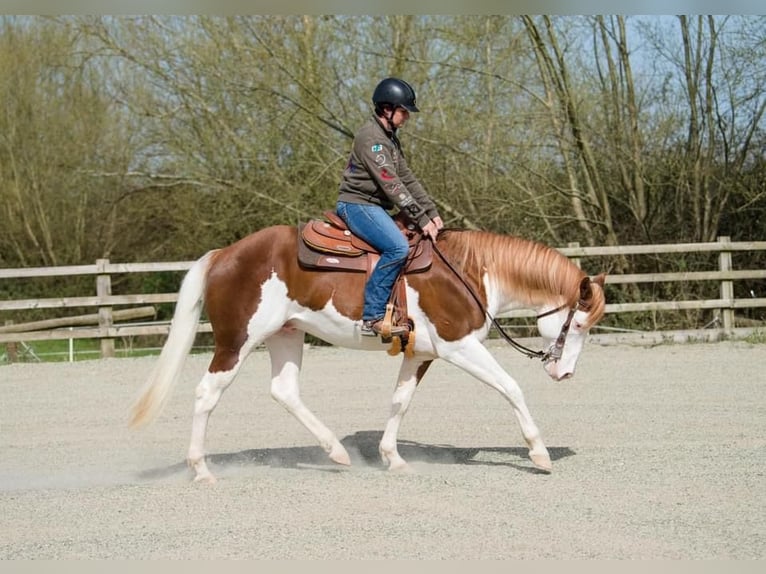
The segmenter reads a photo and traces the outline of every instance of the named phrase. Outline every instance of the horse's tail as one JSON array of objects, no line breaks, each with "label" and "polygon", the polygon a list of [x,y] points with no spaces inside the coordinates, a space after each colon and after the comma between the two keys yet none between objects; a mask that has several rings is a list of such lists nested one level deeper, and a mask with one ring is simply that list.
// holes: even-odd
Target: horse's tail
[{"label": "horse's tail", "polygon": [[129,423],[130,427],[144,426],[154,420],[160,413],[165,405],[171,391],[177,382],[185,359],[189,353],[194,341],[203,304],[203,296],[205,292],[210,259],[214,251],[210,251],[194,263],[185,276],[180,289],[168,336],[154,369],[142,387],[137,398],[131,407]]}]

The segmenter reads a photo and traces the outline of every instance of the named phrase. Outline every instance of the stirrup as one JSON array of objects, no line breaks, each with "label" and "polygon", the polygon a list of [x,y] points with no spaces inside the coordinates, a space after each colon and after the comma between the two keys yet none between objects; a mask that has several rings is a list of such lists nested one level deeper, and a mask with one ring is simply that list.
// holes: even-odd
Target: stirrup
[{"label": "stirrup", "polygon": [[394,336],[399,336],[407,334],[409,330],[405,325],[395,325],[393,321],[394,311],[394,305],[389,302],[386,306],[386,311],[384,317],[379,323],[380,334],[384,341],[388,341]]},{"label": "stirrup", "polygon": [[376,320],[367,320],[362,322],[361,333],[364,336],[379,336],[385,339],[389,339],[394,336],[400,336],[406,334],[409,330],[406,326],[398,325],[393,326],[385,324],[385,319],[378,319]]}]

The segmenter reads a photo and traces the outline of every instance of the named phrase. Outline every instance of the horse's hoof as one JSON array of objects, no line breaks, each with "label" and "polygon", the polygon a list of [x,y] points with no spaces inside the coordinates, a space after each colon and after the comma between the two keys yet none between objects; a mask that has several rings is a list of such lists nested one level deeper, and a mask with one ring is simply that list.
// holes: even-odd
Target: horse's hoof
[{"label": "horse's hoof", "polygon": [[388,467],[389,472],[400,474],[412,474],[415,472],[409,464],[404,461],[394,464],[390,464],[389,469]]},{"label": "horse's hoof", "polygon": [[329,454],[329,458],[334,462],[341,465],[346,466],[351,466],[351,461],[348,453],[342,446],[339,448],[335,446]]},{"label": "horse's hoof", "polygon": [[530,454],[530,458],[532,462],[536,468],[545,472],[549,474],[552,470],[552,465],[549,454],[545,453],[546,454]]},{"label": "horse's hoof", "polygon": [[218,481],[211,473],[206,475],[198,475],[194,478],[193,482],[203,484],[214,484]]}]

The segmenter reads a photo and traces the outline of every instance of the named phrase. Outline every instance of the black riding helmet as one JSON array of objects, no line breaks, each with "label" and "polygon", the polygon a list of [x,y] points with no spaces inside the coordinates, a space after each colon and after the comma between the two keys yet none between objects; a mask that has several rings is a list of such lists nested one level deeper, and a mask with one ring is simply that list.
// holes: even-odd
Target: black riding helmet
[{"label": "black riding helmet", "polygon": [[391,77],[383,80],[377,85],[373,93],[372,100],[377,111],[382,104],[390,104],[394,106],[400,106],[411,112],[420,112],[416,105],[416,95],[414,90],[411,85],[400,79]]}]

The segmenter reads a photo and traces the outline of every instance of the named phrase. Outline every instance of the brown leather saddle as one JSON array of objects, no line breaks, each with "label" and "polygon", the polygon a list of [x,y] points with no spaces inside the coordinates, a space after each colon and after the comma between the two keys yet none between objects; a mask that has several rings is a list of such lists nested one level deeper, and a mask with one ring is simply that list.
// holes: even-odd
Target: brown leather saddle
[{"label": "brown leather saddle", "polygon": [[[325,220],[312,220],[299,226],[298,261],[303,268],[317,270],[331,270],[353,272],[365,272],[368,278],[380,256],[379,251],[352,233],[341,218],[334,211],[324,211]],[[431,267],[433,256],[433,247],[431,241],[424,238],[420,230],[400,212],[393,218],[408,241],[410,249],[406,263],[393,288],[384,319],[382,338],[383,342],[393,342],[389,352],[393,356],[402,350],[409,355],[414,351],[414,324],[407,314],[406,288],[403,279],[403,275],[425,271]],[[392,337],[385,332],[390,333],[391,326],[401,326],[408,328],[405,335]]]},{"label": "brown leather saddle", "polygon": [[[337,270],[370,273],[381,254],[375,248],[352,233],[341,218],[333,211],[324,211],[325,220],[312,220],[299,226],[299,238],[298,261],[304,268],[328,270]],[[431,266],[433,254],[431,241],[423,240],[422,234],[415,225],[408,221],[403,214],[399,213],[393,218],[397,225],[408,240],[411,249],[402,273],[406,274],[424,271]]]}]

